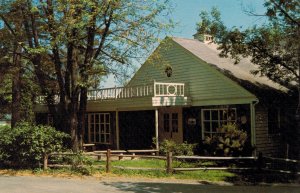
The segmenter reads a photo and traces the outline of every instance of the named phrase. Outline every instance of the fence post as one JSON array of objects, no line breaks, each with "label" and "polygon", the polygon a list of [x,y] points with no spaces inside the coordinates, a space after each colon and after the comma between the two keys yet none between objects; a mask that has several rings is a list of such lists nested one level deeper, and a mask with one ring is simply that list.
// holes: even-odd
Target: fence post
[{"label": "fence post", "polygon": [[167,167],[166,171],[169,175],[170,174],[173,172],[172,165],[172,152],[167,152]]},{"label": "fence post", "polygon": [[259,152],[257,162],[257,169],[260,170],[265,167],[264,159],[263,156],[262,152]]},{"label": "fence post", "polygon": [[48,169],[48,154],[44,154],[43,159],[44,159],[43,162],[43,168],[44,170]]},{"label": "fence post", "polygon": [[111,150],[109,149],[107,149],[106,158],[106,173],[110,173],[111,169]]},{"label": "fence post", "polygon": [[123,158],[123,153],[120,153],[119,158],[119,160],[122,160]]},{"label": "fence post", "polygon": [[135,154],[136,153],[132,153],[131,161],[132,160],[134,160],[135,156],[134,158]]}]

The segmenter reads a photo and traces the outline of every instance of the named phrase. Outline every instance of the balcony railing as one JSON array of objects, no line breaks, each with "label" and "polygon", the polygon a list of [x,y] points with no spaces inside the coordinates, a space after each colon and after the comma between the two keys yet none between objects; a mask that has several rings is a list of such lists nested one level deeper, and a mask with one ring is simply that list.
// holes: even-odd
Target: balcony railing
[{"label": "balcony railing", "polygon": [[[170,96],[174,97],[175,96],[181,96],[183,97],[185,93],[185,84],[183,83],[172,83],[154,82],[154,84],[148,85],[137,86],[127,87],[120,87],[108,88],[100,89],[88,90],[87,96],[89,101],[100,100],[111,100],[122,99],[138,97],[162,97],[166,96],[166,97]],[[45,96],[41,96],[37,98],[37,103],[45,103]],[[58,102],[60,98],[56,97],[55,101]]]}]

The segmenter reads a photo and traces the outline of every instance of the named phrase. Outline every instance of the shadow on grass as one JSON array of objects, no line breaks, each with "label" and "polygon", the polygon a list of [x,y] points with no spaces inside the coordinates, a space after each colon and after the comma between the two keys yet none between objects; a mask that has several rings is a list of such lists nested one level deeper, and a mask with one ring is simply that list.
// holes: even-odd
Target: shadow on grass
[{"label": "shadow on grass", "polygon": [[287,174],[276,172],[265,171],[257,170],[247,170],[249,171],[236,172],[232,172],[236,175],[232,177],[226,177],[225,181],[229,182],[236,185],[255,185],[265,183],[288,183],[299,184],[300,182],[300,176],[296,174]]}]

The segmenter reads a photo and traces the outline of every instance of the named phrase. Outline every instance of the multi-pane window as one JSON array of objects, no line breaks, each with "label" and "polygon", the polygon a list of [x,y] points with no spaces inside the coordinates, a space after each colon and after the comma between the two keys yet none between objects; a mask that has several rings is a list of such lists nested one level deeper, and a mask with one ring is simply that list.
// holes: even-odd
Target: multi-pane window
[{"label": "multi-pane window", "polygon": [[171,121],[172,125],[171,123],[172,127],[172,132],[178,132],[178,113],[172,113],[172,123]]},{"label": "multi-pane window", "polygon": [[163,123],[164,127],[164,132],[169,132],[170,130],[170,120],[169,113],[166,113],[163,115],[164,117]]},{"label": "multi-pane window", "polygon": [[229,109],[202,109],[202,124],[203,138],[206,136],[211,137],[216,134],[221,134],[222,132],[221,127],[229,123],[235,123],[236,121],[236,110],[235,108],[231,108]]},{"label": "multi-pane window", "polygon": [[110,124],[110,114],[108,113],[91,113],[93,114],[89,114],[89,141],[92,143],[96,143],[109,144],[110,142],[110,135],[111,131]]},{"label": "multi-pane window", "polygon": [[164,128],[164,132],[170,132],[170,128],[172,132],[177,133],[178,131],[178,113],[164,113],[163,118],[164,118],[163,122]]}]

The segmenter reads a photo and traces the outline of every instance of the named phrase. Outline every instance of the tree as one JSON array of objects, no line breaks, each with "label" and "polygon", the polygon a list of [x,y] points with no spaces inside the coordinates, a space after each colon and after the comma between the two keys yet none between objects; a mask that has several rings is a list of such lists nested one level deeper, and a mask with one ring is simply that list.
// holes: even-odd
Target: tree
[{"label": "tree", "polygon": [[[140,57],[151,48],[151,44],[158,40],[158,35],[171,25],[162,18],[168,14],[168,0],[155,1],[107,0],[39,0],[41,1],[27,0],[25,1],[18,0],[14,1],[9,1],[10,9],[14,8],[20,10],[22,14],[22,25],[19,30],[23,31],[27,40],[19,42],[26,56],[31,62],[34,73],[42,94],[46,96],[47,107],[54,118],[55,127],[70,134],[71,136],[71,146],[74,151],[78,150],[84,125],[84,120],[87,102],[87,91],[94,79],[100,75],[116,71],[120,65],[124,66],[131,62],[131,59]],[[2,12],[1,17],[5,24],[12,34],[16,32],[10,24],[9,20]]]},{"label": "tree", "polygon": [[3,24],[0,29],[0,59],[1,77],[0,81],[2,93],[2,99],[4,107],[6,107],[4,113],[12,113],[12,127],[16,126],[16,123],[22,120],[27,120],[31,118],[28,115],[32,108],[28,108],[28,105],[24,109],[22,104],[31,104],[30,103],[31,100],[24,102],[27,97],[26,93],[30,93],[31,89],[25,89],[25,84],[29,82],[25,78],[25,71],[22,65],[23,61],[22,56],[22,48],[19,44],[20,40],[23,36],[21,31],[17,30],[22,24],[22,20],[19,19],[21,14],[19,10],[14,9],[9,11],[5,16],[8,17],[12,27],[16,33],[11,34],[9,29],[7,29]]},{"label": "tree", "polygon": [[[262,75],[288,88],[291,92],[295,92],[298,97],[298,103],[295,108],[295,119],[297,124],[295,132],[298,139],[296,140],[295,144],[299,144],[300,114],[300,30],[300,18],[299,1],[293,0],[266,0],[264,5],[266,9],[266,13],[262,15],[257,14],[249,11],[248,14],[255,16],[263,16],[268,18],[268,23],[261,26],[254,26],[244,30],[237,28],[227,29],[220,20],[218,14],[212,14],[213,20],[206,15],[201,15],[202,22],[198,23],[197,33],[212,33],[215,37],[214,41],[218,43],[221,51],[220,56],[234,58],[237,64],[241,57],[250,57],[252,63],[257,64],[260,68],[252,73]],[[214,20],[219,22],[210,22]],[[212,29],[217,29],[217,32],[216,32]]]}]

